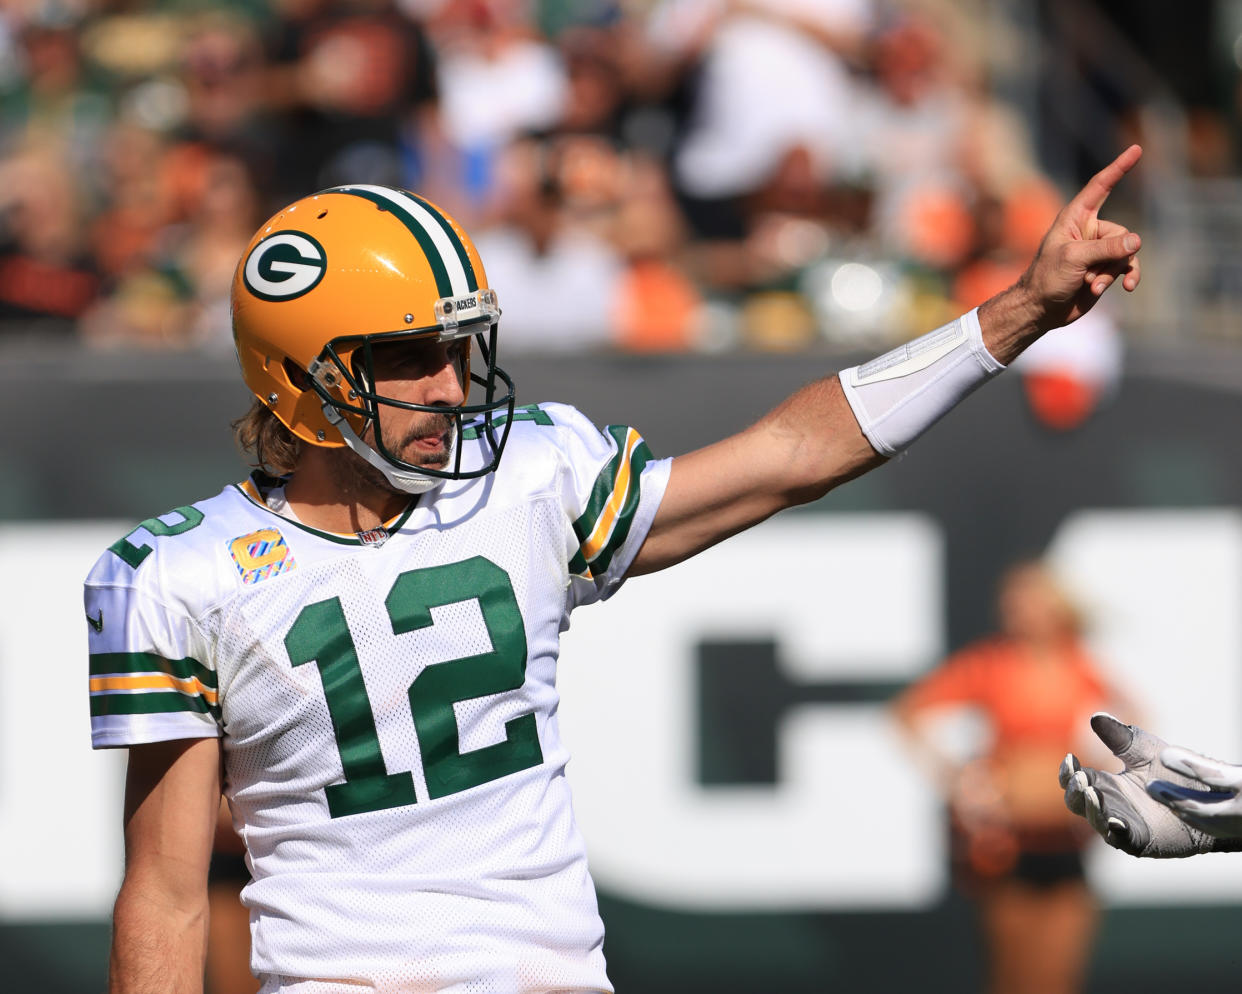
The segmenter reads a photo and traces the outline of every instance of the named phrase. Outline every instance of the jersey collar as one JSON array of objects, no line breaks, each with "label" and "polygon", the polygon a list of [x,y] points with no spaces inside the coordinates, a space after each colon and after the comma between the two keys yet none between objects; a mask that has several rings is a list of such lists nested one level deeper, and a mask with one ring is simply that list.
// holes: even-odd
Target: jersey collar
[{"label": "jersey collar", "polygon": [[345,545],[378,547],[398,532],[410,517],[418,503],[417,497],[411,500],[404,510],[378,528],[356,533],[335,533],[321,530],[280,514],[268,506],[265,497],[266,492],[287,482],[288,477],[275,477],[260,470],[254,470],[247,479],[233,486],[249,501],[281,521],[326,540]]}]

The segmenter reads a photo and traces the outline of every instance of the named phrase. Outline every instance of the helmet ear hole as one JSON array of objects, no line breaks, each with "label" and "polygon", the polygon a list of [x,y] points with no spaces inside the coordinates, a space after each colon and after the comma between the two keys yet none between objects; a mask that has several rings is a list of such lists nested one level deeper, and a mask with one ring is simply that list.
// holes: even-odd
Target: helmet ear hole
[{"label": "helmet ear hole", "polygon": [[300,390],[307,390],[310,386],[309,376],[306,371],[297,366],[290,358],[286,357],[283,361],[283,368],[286,376],[291,384],[296,388]]}]

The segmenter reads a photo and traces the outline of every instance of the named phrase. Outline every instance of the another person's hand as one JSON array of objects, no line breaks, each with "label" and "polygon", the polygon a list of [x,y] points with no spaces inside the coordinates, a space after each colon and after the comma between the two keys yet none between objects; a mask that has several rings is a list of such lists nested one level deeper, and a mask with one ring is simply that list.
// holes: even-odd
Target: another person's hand
[{"label": "another person's hand", "polygon": [[1155,799],[1169,808],[1186,824],[1220,840],[1229,840],[1242,846],[1242,766],[1225,763],[1181,747],[1168,747],[1161,752],[1160,759],[1164,766],[1185,778],[1180,782],[1157,780],[1148,784],[1147,791]]},{"label": "another person's hand", "polygon": [[1093,731],[1125,766],[1120,772],[1112,773],[1080,765],[1077,757],[1069,753],[1061,764],[1059,776],[1068,809],[1085,818],[1108,844],[1133,856],[1160,858],[1182,857],[1228,848],[1210,834],[1182,820],[1166,804],[1149,794],[1149,786],[1160,783],[1162,791],[1173,785],[1198,786],[1161,760],[1168,745],[1163,740],[1136,726],[1128,725],[1109,714],[1100,712],[1090,718]]}]

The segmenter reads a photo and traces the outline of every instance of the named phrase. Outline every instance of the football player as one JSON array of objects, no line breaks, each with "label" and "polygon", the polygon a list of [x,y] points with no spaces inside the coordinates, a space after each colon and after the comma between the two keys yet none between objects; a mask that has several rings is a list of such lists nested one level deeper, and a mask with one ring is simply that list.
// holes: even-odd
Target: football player
[{"label": "football player", "polygon": [[627,577],[666,568],[790,506],[813,500],[897,452],[1043,333],[1079,318],[1115,280],[1131,291],[1139,284],[1138,235],[1097,215],[1108,194],[1141,155],[1135,145],[1094,177],[1060,214],[1021,281],[969,314],[889,354],[802,388],[748,430],[685,456],[655,460],[633,427],[596,428],[575,409],[554,403],[516,407],[510,378],[497,363],[499,299],[467,234],[445,212],[414,194],[376,186],[337,187],[289,205],[260,228],[239,263],[232,291],[236,352],[254,404],[236,429],[263,469],[218,495],[146,520],[105,551],[86,580],[93,745],[129,748],[125,809],[126,871],[114,912],[111,994],[177,994],[201,991],[208,864],[218,796],[224,791],[248,853],[253,966],[267,994],[453,991],[482,993],[612,991],[602,953],[603,931],[564,772],[568,756],[557,730],[557,641],[575,607],[609,597]]}]

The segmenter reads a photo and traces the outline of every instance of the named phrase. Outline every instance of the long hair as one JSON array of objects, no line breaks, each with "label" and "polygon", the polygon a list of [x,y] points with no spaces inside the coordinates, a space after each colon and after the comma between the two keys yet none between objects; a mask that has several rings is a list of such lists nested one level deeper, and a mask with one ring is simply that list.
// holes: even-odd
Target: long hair
[{"label": "long hair", "polygon": [[1083,609],[1075,600],[1062,580],[1046,561],[1035,559],[1017,560],[1006,568],[1000,579],[998,600],[1004,600],[1005,591],[1024,581],[1037,584],[1042,591],[1045,607],[1049,609],[1053,620],[1049,623],[1057,628],[1062,637],[1077,640],[1085,634],[1088,620]]},{"label": "long hair", "polygon": [[247,412],[231,423],[235,441],[239,448],[250,457],[254,466],[274,476],[287,476],[295,469],[302,443],[276,416],[265,403],[255,398]]}]

